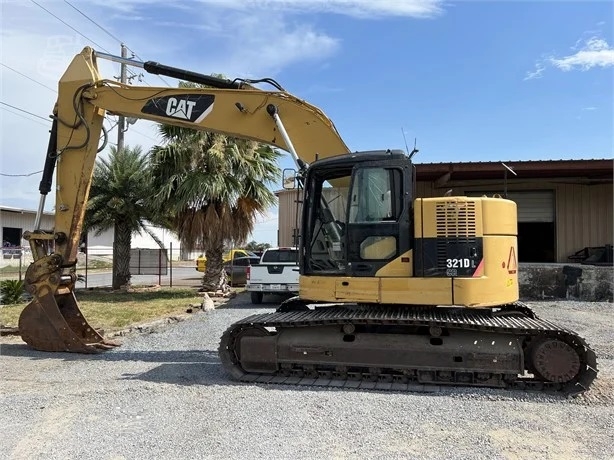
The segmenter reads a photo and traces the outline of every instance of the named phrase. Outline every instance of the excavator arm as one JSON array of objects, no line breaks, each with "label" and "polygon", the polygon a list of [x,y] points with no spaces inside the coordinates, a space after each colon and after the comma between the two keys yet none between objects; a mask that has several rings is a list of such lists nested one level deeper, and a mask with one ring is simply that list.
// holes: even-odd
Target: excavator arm
[{"label": "excavator arm", "polygon": [[[220,79],[151,62],[142,63],[126,60],[130,64],[136,64],[148,71],[211,86],[206,88],[165,88],[130,86],[101,78],[96,58],[124,59],[96,52],[88,47],[74,58],[59,82],[58,96],[43,175],[40,185],[41,199],[33,232],[23,232],[31,247],[34,261],[28,269],[25,278],[27,289],[33,297],[20,316],[19,329],[23,340],[36,349],[50,351],[92,352],[117,345],[106,340],[90,326],[81,313],[74,295],[78,246],[96,158],[103,129],[103,121],[106,113],[147,120],[262,142],[290,152],[299,167],[315,160],[349,152],[330,119],[319,109],[287,92],[273,81],[276,91],[263,91],[244,81]],[[46,195],[50,191],[54,172],[56,176],[55,224],[54,230],[39,229]]]}]

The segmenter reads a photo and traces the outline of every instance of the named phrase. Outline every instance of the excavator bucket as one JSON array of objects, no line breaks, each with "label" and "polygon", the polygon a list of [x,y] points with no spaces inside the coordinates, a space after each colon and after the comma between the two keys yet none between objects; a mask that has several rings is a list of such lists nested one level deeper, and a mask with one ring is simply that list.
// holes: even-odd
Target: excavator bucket
[{"label": "excavator bucket", "polygon": [[77,277],[73,271],[65,275],[62,256],[56,253],[46,255],[46,241],[49,237],[49,232],[24,232],[24,238],[30,241],[35,260],[28,267],[24,279],[27,291],[33,296],[33,300],[25,307],[20,316],[18,326],[21,339],[36,350],[55,352],[95,353],[115,347],[120,344],[106,340],[87,322],[79,307],[73,291]]},{"label": "excavator bucket", "polygon": [[23,310],[19,319],[19,331],[22,338],[27,344],[38,350],[45,351],[58,351],[82,353],[94,353],[116,347],[118,343],[106,340],[96,331],[87,322],[79,308],[73,291],[55,295],[51,292],[41,296],[36,296]]}]

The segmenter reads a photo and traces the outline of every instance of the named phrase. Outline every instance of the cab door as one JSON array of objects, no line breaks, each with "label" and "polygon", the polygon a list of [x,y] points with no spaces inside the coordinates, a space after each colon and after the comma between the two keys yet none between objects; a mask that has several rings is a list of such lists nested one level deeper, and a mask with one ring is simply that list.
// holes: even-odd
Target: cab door
[{"label": "cab door", "polygon": [[394,259],[411,249],[412,236],[411,207],[412,200],[411,163],[406,160],[392,160],[383,162],[367,162],[354,166],[352,173],[352,179],[348,198],[345,235],[346,240],[347,276],[372,277],[381,268]]}]

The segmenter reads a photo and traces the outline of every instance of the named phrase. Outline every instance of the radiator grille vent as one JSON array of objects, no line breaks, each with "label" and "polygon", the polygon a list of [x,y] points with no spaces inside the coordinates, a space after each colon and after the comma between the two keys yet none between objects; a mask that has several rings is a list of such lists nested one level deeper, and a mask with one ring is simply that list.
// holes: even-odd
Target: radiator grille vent
[{"label": "radiator grille vent", "polygon": [[444,201],[436,203],[436,230],[438,238],[457,238],[461,239],[474,240],[476,235],[476,205],[475,201]]}]

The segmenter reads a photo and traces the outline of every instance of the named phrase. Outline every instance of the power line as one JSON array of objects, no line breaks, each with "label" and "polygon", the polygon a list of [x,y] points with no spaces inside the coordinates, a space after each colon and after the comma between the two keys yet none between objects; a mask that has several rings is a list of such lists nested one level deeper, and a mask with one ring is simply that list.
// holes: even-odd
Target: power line
[{"label": "power line", "polygon": [[80,14],[91,22],[108,35],[115,40],[120,44],[122,44],[122,42],[118,37],[114,35],[90,17],[75,6],[66,0],[63,1]]},{"label": "power line", "polygon": [[[102,50],[106,52],[110,54],[112,53],[107,49],[90,38],[80,32],[72,26],[65,21],[54,14],[46,8],[33,0],[29,0],[41,9],[45,11],[55,18],[67,27],[80,35],[88,41],[95,45]],[[136,76],[133,72],[132,75]]]},{"label": "power line", "polygon": [[133,128],[130,128],[132,131],[141,135],[157,143],[159,141],[148,135],[144,133]]},{"label": "power line", "polygon": [[[85,39],[109,54],[113,54],[111,52],[93,40],[86,36],[78,30],[38,3],[34,0],[29,0],[33,3],[58,20]],[[65,4],[66,3],[78,12],[104,31],[113,38],[121,43],[123,43],[118,38],[109,32],[95,21],[88,16],[69,2],[65,0]],[[167,82],[161,76],[157,75],[167,86],[171,87],[171,85]],[[133,78],[138,75],[129,69],[127,69]],[[137,58],[142,59],[135,53],[131,50]],[[150,86],[148,82],[144,82]]]},{"label": "power line", "polygon": [[[123,44],[133,53],[135,57],[142,61],[144,60],[133,50],[129,47],[119,38],[97,22],[85,13],[68,1],[66,0],[63,1],[76,11],[95,25],[104,32],[110,37],[115,40],[121,45]],[[155,75],[170,88],[171,86],[161,75]]]},{"label": "power line", "polygon": [[[66,0],[63,1],[85,18],[91,22],[117,42],[121,45],[124,43],[120,39],[98,23],[85,13],[75,6]],[[137,75],[129,69],[127,69],[131,74],[132,77]],[[111,54],[113,53],[108,53]]]},{"label": "power line", "polygon": [[7,112],[20,117],[24,119],[41,125],[42,126],[46,126],[44,127],[49,128],[49,126],[40,121],[30,118],[24,115],[5,107],[0,107],[0,109],[7,111]]},{"label": "power line", "polygon": [[0,104],[7,106],[11,108],[30,115],[48,122],[51,121],[50,119],[40,116],[28,111],[1,101],[0,100]]},{"label": "power line", "polygon": [[[48,122],[52,121],[50,118],[46,118],[10,104],[0,101],[0,104],[35,117]],[[155,142],[159,142],[157,140],[147,134],[144,133],[133,128],[131,130]],[[107,130],[110,131],[118,125],[116,124]],[[108,118],[108,115],[104,115],[107,120],[112,121]],[[29,119],[29,120],[38,122],[37,120],[33,120]],[[16,116],[20,114],[14,113]]]},{"label": "power line", "polygon": [[[49,118],[46,118],[35,114],[20,108],[1,101],[0,100],[0,104],[7,106],[19,111],[23,112],[41,119],[49,122],[53,121]],[[110,114],[105,114],[105,119],[110,122],[112,122],[113,121],[109,118]],[[116,125],[114,125],[109,129],[113,129]]]},{"label": "power line", "polygon": [[[86,36],[78,30],[41,5],[34,0],[29,0],[33,3],[58,20],[85,39],[93,44],[100,49],[108,53],[108,54],[112,54],[112,53],[93,40]],[[135,72],[130,71],[132,76],[136,76]]]},{"label": "power line", "polygon": [[88,41],[92,43],[101,49],[110,54],[112,54],[110,52],[93,40],[89,38],[76,29],[66,22],[50,11],[38,3],[34,0],[29,0],[33,3],[61,22],[75,32]]},{"label": "power line", "polygon": [[43,172],[43,170],[39,170],[41,171],[38,171],[26,174],[12,174],[0,173],[0,176],[9,177],[28,177]]},{"label": "power line", "polygon": [[15,69],[3,63],[0,63],[0,65],[32,81],[37,84],[46,88],[56,93],[58,91],[34,79]]}]

